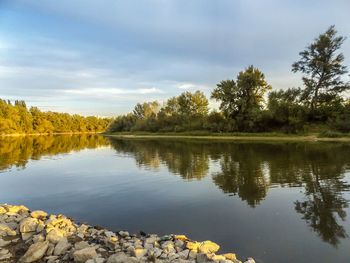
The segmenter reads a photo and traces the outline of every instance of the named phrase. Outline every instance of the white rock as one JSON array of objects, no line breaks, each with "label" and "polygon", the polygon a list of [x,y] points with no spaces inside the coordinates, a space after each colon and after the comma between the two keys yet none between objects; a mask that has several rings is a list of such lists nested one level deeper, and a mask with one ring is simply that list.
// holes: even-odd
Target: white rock
[{"label": "white rock", "polygon": [[4,247],[10,244],[12,242],[10,241],[6,241],[0,238],[0,248],[3,247]]},{"label": "white rock", "polygon": [[255,263],[255,260],[253,258],[249,258],[243,263]]},{"label": "white rock", "polygon": [[61,239],[57,244],[54,250],[53,254],[56,256],[63,254],[71,247],[71,245],[65,237]]},{"label": "white rock", "polygon": [[64,232],[58,229],[53,229],[47,234],[46,239],[47,240],[51,243],[57,244],[64,236]]},{"label": "white rock", "polygon": [[21,234],[23,242],[24,241],[26,241],[32,238],[35,234],[35,232],[29,232],[27,233],[23,233]]},{"label": "white rock", "polygon": [[103,258],[97,258],[93,259],[90,259],[85,262],[86,263],[104,263],[105,261],[105,259]]},{"label": "white rock", "polygon": [[20,223],[20,232],[22,233],[35,232],[39,223],[37,219],[28,217],[28,218],[23,219]]},{"label": "white rock", "polygon": [[16,235],[16,231],[15,231],[9,227],[10,226],[4,223],[0,223],[0,237],[3,236],[14,236]]},{"label": "white rock", "polygon": [[108,258],[107,263],[122,263],[127,262],[128,258],[127,255],[121,252],[122,253],[119,253],[112,255]]},{"label": "white rock", "polygon": [[29,248],[22,258],[21,257],[20,262],[27,263],[34,262],[41,259],[45,254],[48,248],[49,244],[48,240],[43,242],[39,242],[32,245]]},{"label": "white rock", "polygon": [[[0,249],[0,260],[3,261],[1,260],[7,260],[11,258],[12,258],[12,254],[10,253],[8,249]],[[4,261],[6,262],[8,261]]]},{"label": "white rock", "polygon": [[129,236],[129,232],[125,231],[119,231],[119,235],[123,237],[124,237],[124,238]]},{"label": "white rock", "polygon": [[39,210],[37,210],[30,213],[31,217],[38,219],[46,218],[48,215],[46,212]]},{"label": "white rock", "polygon": [[78,250],[73,253],[74,261],[79,262],[85,262],[90,259],[93,259],[97,257],[97,254],[95,248],[91,247],[88,247],[80,250]]},{"label": "white rock", "polygon": [[81,241],[76,243],[75,244],[74,246],[76,250],[79,250],[89,247],[89,243],[88,243],[85,241]]}]

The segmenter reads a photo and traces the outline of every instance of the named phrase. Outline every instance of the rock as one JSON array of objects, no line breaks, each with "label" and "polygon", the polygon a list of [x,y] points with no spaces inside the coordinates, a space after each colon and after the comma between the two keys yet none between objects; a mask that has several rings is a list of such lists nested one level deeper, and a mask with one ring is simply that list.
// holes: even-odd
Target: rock
[{"label": "rock", "polygon": [[93,259],[97,257],[97,254],[95,248],[91,247],[88,247],[83,249],[75,251],[73,254],[74,260],[76,262],[85,262],[90,259]]},{"label": "rock", "polygon": [[89,243],[88,243],[85,241],[81,241],[76,243],[75,244],[74,246],[76,250],[79,250],[89,247]]},{"label": "rock", "polygon": [[56,256],[49,256],[45,257],[45,259],[47,262],[48,263],[53,263],[60,257]]},{"label": "rock", "polygon": [[181,257],[179,258],[186,259],[187,259],[189,255],[190,251],[191,250],[185,249],[187,250],[184,250],[178,253],[178,255]]},{"label": "rock", "polygon": [[36,231],[38,233],[42,232],[45,228],[45,223],[43,221],[39,220],[38,225]]},{"label": "rock", "polygon": [[224,257],[229,260],[234,261],[236,260],[236,254],[232,253],[227,253],[222,255],[224,256]]},{"label": "rock", "polygon": [[0,206],[0,214],[5,214],[7,211],[4,207]]},{"label": "rock", "polygon": [[37,210],[30,213],[31,217],[38,219],[43,219],[47,217],[49,215],[45,212],[40,210]]},{"label": "rock", "polygon": [[147,253],[147,249],[135,248],[137,249],[133,249],[131,252],[131,254],[137,258],[140,258],[146,255]]},{"label": "rock", "polygon": [[33,242],[35,243],[45,241],[45,236],[42,234],[36,234],[38,235],[34,235],[33,238]]},{"label": "rock", "polygon": [[39,242],[32,245],[31,245],[27,251],[20,260],[20,262],[27,263],[34,262],[41,259],[45,254],[48,248],[49,244],[48,240],[43,242]]},{"label": "rock", "polygon": [[57,244],[60,240],[61,239],[65,236],[64,233],[65,235],[64,231],[54,228],[55,229],[53,229],[47,234],[46,239],[47,240],[51,243]]},{"label": "rock", "polygon": [[129,236],[129,232],[125,231],[119,231],[119,235],[123,237],[124,237],[124,238]]},{"label": "rock", "polygon": [[23,219],[20,223],[20,231],[21,233],[36,232],[37,227],[38,225],[38,221],[37,219],[28,217],[28,218]]},{"label": "rock", "polygon": [[245,261],[243,262],[245,263],[255,263],[255,260],[253,258],[249,258]]},{"label": "rock", "polygon": [[218,261],[225,261],[226,259],[226,257],[222,255],[213,255],[211,258],[211,260]]},{"label": "rock", "polygon": [[26,241],[32,238],[35,234],[35,232],[29,232],[27,233],[23,233],[21,234],[23,242],[24,241]]},{"label": "rock", "polygon": [[169,235],[165,235],[159,238],[161,239],[158,240],[163,241],[168,241],[172,239],[173,238]]},{"label": "rock", "polygon": [[112,255],[108,258],[107,263],[122,263],[127,262],[128,257],[127,256],[127,255],[121,252],[122,253],[119,253]]},{"label": "rock", "polygon": [[206,241],[202,242],[199,248],[199,252],[206,254],[216,253],[220,248],[221,247],[217,244],[211,241]]},{"label": "rock", "polygon": [[186,247],[187,248],[191,250],[198,251],[198,250],[201,245],[201,243],[197,242],[187,242]]},{"label": "rock", "polygon": [[200,253],[198,255],[197,253],[196,262],[199,263],[205,263],[212,262],[208,257],[206,254]]},{"label": "rock", "polygon": [[0,248],[4,247],[12,243],[10,242],[12,241],[6,241],[0,238]]},{"label": "rock", "polygon": [[16,231],[15,231],[9,227],[10,226],[4,223],[0,223],[0,237],[3,236],[14,236],[16,235]]},{"label": "rock", "polygon": [[105,259],[103,258],[97,258],[93,259],[90,259],[85,262],[86,263],[104,263],[105,261]]},{"label": "rock", "polygon": [[155,244],[153,243],[157,242],[158,238],[153,236],[153,237],[146,238],[144,242],[144,243],[151,244]]},{"label": "rock", "polygon": [[89,227],[87,225],[83,224],[77,228],[77,232],[83,234],[85,234],[87,231]]},{"label": "rock", "polygon": [[63,254],[71,247],[71,245],[68,241],[67,238],[63,237],[65,238],[63,238],[59,241],[55,247],[53,254],[56,256]]},{"label": "rock", "polygon": [[186,241],[189,239],[184,235],[175,235],[175,239],[177,239],[182,241]]},{"label": "rock", "polygon": [[8,249],[0,249],[0,259],[1,261],[10,259],[11,257],[12,259],[12,255]]},{"label": "rock", "polygon": [[195,250],[190,250],[188,257],[190,259],[196,259],[197,255],[197,251]]},{"label": "rock", "polygon": [[7,211],[7,213],[16,213],[16,214],[29,211],[30,210],[26,207],[22,205],[18,206],[14,206],[9,205],[5,206],[5,207]]},{"label": "rock", "polygon": [[54,244],[50,243],[48,249],[46,253],[47,256],[52,256],[53,254],[53,253],[55,246]]}]

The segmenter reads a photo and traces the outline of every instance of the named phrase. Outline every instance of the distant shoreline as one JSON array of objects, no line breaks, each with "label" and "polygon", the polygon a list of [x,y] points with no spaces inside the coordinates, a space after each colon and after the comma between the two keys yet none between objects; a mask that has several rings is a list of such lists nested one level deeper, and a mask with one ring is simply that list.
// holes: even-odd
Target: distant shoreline
[{"label": "distant shoreline", "polygon": [[104,132],[64,132],[62,133],[22,133],[4,134],[0,134],[0,137],[16,137],[33,136],[39,136],[56,135],[71,135],[88,134],[101,134]]},{"label": "distant shoreline", "polygon": [[109,137],[123,138],[132,139],[153,139],[157,138],[166,139],[193,139],[216,140],[224,140],[241,141],[245,140],[258,141],[293,141],[324,142],[350,142],[350,137],[339,137],[335,138],[325,137],[321,137],[317,134],[301,135],[290,135],[286,134],[266,133],[251,133],[253,134],[246,133],[224,134],[214,133],[216,134],[207,134],[203,135],[199,134],[181,133],[176,134],[172,133],[102,133],[102,135]]},{"label": "distant shoreline", "polygon": [[0,134],[0,138],[5,137],[14,137],[37,136],[62,135],[81,135],[96,134],[108,137],[131,139],[192,139],[215,140],[247,141],[296,141],[319,142],[350,142],[350,136],[346,135],[341,137],[321,137],[318,133],[306,134],[292,134],[294,135],[279,133],[214,133],[192,132],[171,133],[171,132],[164,133],[138,132],[121,132],[117,133],[99,132],[66,132],[62,133],[40,133]]}]

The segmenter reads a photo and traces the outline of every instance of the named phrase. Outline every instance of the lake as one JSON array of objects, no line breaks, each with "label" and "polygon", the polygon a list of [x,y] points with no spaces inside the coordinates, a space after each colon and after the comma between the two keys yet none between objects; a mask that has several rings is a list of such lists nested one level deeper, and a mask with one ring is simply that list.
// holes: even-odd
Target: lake
[{"label": "lake", "polygon": [[42,209],[53,214],[64,213],[77,221],[102,226],[116,231],[122,229],[135,233],[141,230],[148,233],[167,234],[171,233],[184,234],[195,240],[211,240],[221,245],[221,252],[236,252],[240,258],[251,256],[258,262],[350,262],[350,222],[349,218],[350,184],[350,143],[290,142],[243,142],[184,139],[126,139],[108,138],[97,135],[66,135],[62,136],[7,137],[0,140],[0,203],[23,204],[32,209]]}]

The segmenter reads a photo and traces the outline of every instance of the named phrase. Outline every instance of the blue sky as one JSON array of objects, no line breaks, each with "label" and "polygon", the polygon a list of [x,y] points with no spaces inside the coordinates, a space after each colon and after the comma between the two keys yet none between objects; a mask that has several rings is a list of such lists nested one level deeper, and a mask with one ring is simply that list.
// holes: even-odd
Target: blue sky
[{"label": "blue sky", "polygon": [[[31,105],[36,105],[45,110],[63,111],[87,115],[112,116],[130,111],[137,102],[156,100],[163,101],[186,90],[193,91],[199,89],[209,96],[211,91],[221,79],[235,78],[239,71],[252,64],[264,71],[267,81],[276,89],[300,86],[300,75],[291,73],[291,64],[298,59],[298,53],[319,34],[334,24],[341,35],[350,37],[350,0],[344,0],[203,0],[59,0],[0,0],[0,98],[9,99],[24,99]],[[350,66],[350,38],[345,43],[342,50],[346,58],[346,64]]]}]

